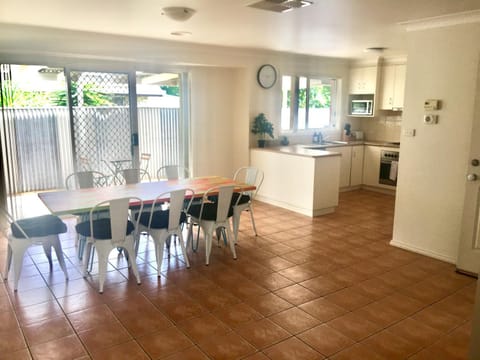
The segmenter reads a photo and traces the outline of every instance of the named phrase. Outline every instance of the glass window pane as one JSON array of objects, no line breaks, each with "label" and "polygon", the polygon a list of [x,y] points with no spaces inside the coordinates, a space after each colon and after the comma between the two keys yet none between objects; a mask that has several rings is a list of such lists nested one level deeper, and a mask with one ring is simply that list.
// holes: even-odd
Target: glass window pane
[{"label": "glass window pane", "polygon": [[307,87],[307,78],[305,77],[299,77],[298,101],[298,120],[297,129],[302,130],[306,128],[306,121]]},{"label": "glass window pane", "polygon": [[329,80],[310,79],[310,87],[308,92],[309,100],[308,110],[309,114],[308,129],[327,127],[330,125],[331,105],[331,90],[332,88]]},{"label": "glass window pane", "polygon": [[282,99],[281,122],[281,130],[291,130],[291,99],[292,77],[290,76],[282,76]]}]

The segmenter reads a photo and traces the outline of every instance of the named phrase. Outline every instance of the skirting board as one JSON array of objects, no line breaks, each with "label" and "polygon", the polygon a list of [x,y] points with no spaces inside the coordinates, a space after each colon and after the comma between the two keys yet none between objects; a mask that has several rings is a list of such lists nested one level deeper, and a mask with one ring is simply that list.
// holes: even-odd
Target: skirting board
[{"label": "skirting board", "polygon": [[314,210],[312,209],[308,209],[297,207],[287,203],[271,199],[257,194],[255,198],[256,201],[264,202],[265,203],[276,206],[311,217],[315,217],[335,212],[336,207],[332,207],[321,209]]},{"label": "skirting board", "polygon": [[412,244],[407,244],[400,241],[392,240],[390,241],[390,245],[406,250],[414,252],[423,255],[453,264],[456,264],[456,258],[449,257],[432,251],[417,247],[410,245]]}]

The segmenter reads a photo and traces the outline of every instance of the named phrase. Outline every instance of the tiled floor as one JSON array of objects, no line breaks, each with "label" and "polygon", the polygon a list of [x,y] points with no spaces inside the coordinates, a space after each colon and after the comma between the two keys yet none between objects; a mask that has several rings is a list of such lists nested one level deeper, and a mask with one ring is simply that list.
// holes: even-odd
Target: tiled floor
[{"label": "tiled floor", "polygon": [[[342,192],[339,209],[333,214],[313,219],[260,203],[255,206],[259,236],[254,238],[248,216],[242,219],[241,234],[237,248],[238,260],[233,260],[227,246],[214,247],[209,267],[205,266],[203,243],[197,253],[188,252],[192,268],[186,270],[177,246],[169,260],[165,259],[161,278],[157,278],[152,245],[143,238],[137,260],[143,282],[139,287],[129,274],[124,257],[113,250],[104,295],[97,294],[96,266],[88,280],[82,278],[74,244],[74,234],[70,233],[62,241],[67,258],[70,280],[66,283],[56,261],[52,273],[40,247],[32,248],[25,260],[18,293],[13,293],[11,281],[0,286],[0,358],[5,359],[202,359],[299,359],[369,360],[382,359],[465,359],[467,354],[475,289],[475,279],[454,273],[455,266],[389,246],[392,230],[394,197],[367,191]],[[1,238],[2,264],[5,257],[5,241]]]}]

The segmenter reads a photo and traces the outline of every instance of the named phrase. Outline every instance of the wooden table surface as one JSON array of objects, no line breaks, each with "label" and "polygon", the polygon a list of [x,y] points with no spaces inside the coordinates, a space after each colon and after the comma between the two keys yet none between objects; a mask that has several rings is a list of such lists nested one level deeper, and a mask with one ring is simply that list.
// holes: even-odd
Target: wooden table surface
[{"label": "wooden table surface", "polygon": [[37,194],[52,214],[58,215],[73,214],[78,214],[87,212],[97,204],[103,201],[119,198],[130,197],[140,197],[145,203],[152,202],[160,194],[171,191],[184,188],[189,188],[195,191],[195,197],[201,197],[209,188],[225,185],[235,185],[235,190],[240,191],[245,191],[254,190],[255,186],[237,182],[232,179],[218,176],[211,176],[207,177],[202,177],[169,181],[147,182],[128,185],[118,185],[114,186],[64,191],[44,192]]}]

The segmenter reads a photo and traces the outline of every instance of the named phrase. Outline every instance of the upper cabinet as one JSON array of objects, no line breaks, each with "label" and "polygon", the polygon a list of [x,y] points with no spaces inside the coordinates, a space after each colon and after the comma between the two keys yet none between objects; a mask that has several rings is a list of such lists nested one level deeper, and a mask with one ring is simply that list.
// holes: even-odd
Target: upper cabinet
[{"label": "upper cabinet", "polygon": [[349,94],[375,94],[377,77],[377,66],[369,66],[367,67],[358,67],[350,69],[350,83]]},{"label": "upper cabinet", "polygon": [[403,110],[405,85],[406,69],[406,64],[397,64],[395,65],[386,65],[382,66],[381,89],[381,94],[379,108],[383,110]]}]

